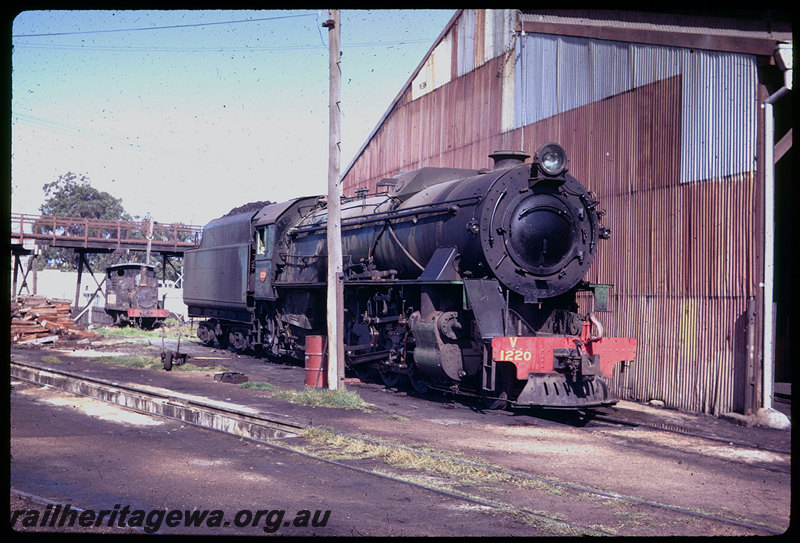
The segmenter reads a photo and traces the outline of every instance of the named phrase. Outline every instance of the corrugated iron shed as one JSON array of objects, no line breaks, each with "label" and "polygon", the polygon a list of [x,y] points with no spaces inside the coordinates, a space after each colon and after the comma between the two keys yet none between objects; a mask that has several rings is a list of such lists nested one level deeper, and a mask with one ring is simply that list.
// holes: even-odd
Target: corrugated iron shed
[{"label": "corrugated iron shed", "polygon": [[640,400],[660,399],[672,407],[715,414],[753,409],[758,390],[751,347],[759,343],[753,307],[760,307],[763,239],[763,115],[760,106],[774,89],[763,74],[777,71],[771,56],[777,43],[792,40],[791,25],[769,13],[758,19],[697,14],[596,10],[464,10],[457,12],[343,175],[345,194],[363,186],[373,190],[381,179],[422,166],[478,168],[491,166],[487,155],[497,149],[521,149],[531,154],[545,141],[558,141],[568,150],[570,172],[597,194],[614,235],[603,245],[588,280],[614,284],[612,312],[600,316],[613,335],[637,337],[639,344],[638,361],[623,368],[611,385],[622,398]]}]

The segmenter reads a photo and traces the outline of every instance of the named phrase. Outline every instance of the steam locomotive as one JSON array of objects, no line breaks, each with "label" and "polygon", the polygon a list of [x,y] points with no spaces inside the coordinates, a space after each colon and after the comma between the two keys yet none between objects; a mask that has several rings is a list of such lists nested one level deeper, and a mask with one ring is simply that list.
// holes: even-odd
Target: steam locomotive
[{"label": "steam locomotive", "polygon": [[156,324],[169,316],[169,311],[163,308],[163,302],[158,297],[158,283],[154,266],[136,263],[123,263],[113,265],[106,268],[106,285],[105,312],[107,316],[104,322],[117,325],[133,325],[146,329],[153,328]]},{"label": "steam locomotive", "polygon": [[[599,240],[608,238],[611,232],[600,224],[598,202],[567,170],[567,157],[559,144],[542,145],[530,164],[522,151],[498,151],[490,155],[494,168],[483,170],[423,167],[380,182],[391,189],[385,194],[359,194],[342,202],[341,219],[344,286],[345,365],[360,377],[378,376],[387,386],[395,386],[404,375],[419,393],[431,388],[479,397],[486,408],[502,408],[509,405],[574,408],[612,404],[616,401],[606,383],[618,362],[635,360],[636,339],[604,337],[600,324],[592,314],[578,314],[577,292],[594,290],[595,300],[602,299],[609,285],[592,285],[582,280],[596,255]],[[200,246],[184,254],[184,299],[190,316],[206,319],[198,327],[198,338],[210,345],[303,359],[306,336],[326,334],[327,206],[323,197],[305,197],[224,216],[205,225]]]}]

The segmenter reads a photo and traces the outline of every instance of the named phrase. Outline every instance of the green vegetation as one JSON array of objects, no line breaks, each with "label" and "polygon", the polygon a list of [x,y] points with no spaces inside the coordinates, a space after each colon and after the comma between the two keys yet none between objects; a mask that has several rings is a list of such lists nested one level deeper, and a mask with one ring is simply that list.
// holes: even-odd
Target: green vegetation
[{"label": "green vegetation", "polygon": [[131,368],[148,369],[157,369],[163,367],[160,357],[148,356],[103,356],[98,358],[99,362],[107,364],[127,367]]},{"label": "green vegetation", "polygon": [[[163,363],[160,356],[131,355],[133,356],[106,356],[98,357],[98,361],[106,364],[126,367],[130,368],[154,370],[157,369],[163,369]],[[211,367],[205,366],[197,366],[190,363],[179,365],[174,365],[171,371],[201,371],[213,373],[226,370],[218,366]]]},{"label": "green vegetation", "polygon": [[314,454],[339,459],[358,459],[371,458],[380,459],[390,466],[400,469],[425,472],[430,475],[452,480],[453,484],[462,485],[511,482],[516,479],[513,475],[492,470],[482,466],[461,462],[442,455],[433,455],[407,448],[398,448],[394,446],[337,434],[321,428],[316,427],[305,430],[303,436],[307,441],[321,447]]},{"label": "green vegetation", "polygon": [[274,398],[296,404],[308,406],[319,406],[349,409],[357,409],[369,412],[368,405],[356,392],[338,390],[334,391],[327,389],[306,388],[304,391],[296,391],[282,390],[273,395]]},{"label": "green vegetation", "polygon": [[44,363],[55,364],[59,364],[62,362],[57,356],[51,355],[46,355],[41,357],[40,361]]},{"label": "green vegetation", "polygon": [[356,437],[344,436],[324,428],[313,427],[305,430],[302,436],[311,445],[300,448],[305,452],[336,461],[368,459],[378,460],[402,472],[390,472],[375,468],[376,473],[438,489],[492,504],[500,510],[504,510],[532,525],[557,535],[601,535],[609,531],[584,531],[564,523],[561,515],[545,511],[539,511],[516,507],[493,498],[472,494],[469,486],[482,492],[501,493],[505,491],[502,485],[509,485],[546,492],[551,485],[540,481],[534,481],[486,466],[466,463],[447,457],[447,452],[440,452],[436,456],[405,447],[401,448],[385,443],[363,440]]},{"label": "green vegetation", "polygon": [[[46,184],[42,187],[44,192],[44,203],[40,205],[39,210],[43,215],[111,220],[129,220],[133,219],[124,209],[121,199],[92,187],[87,176],[68,172],[59,176],[57,180]],[[42,253],[42,258],[38,259],[39,270],[47,267],[70,271],[74,269],[74,254],[71,249],[59,248],[47,248]],[[91,254],[85,255],[92,268],[101,270],[114,261],[114,256],[106,254]],[[52,225],[47,221],[42,221],[34,226],[37,233],[52,234]],[[74,235],[85,234],[80,225],[70,226],[70,232]],[[92,235],[101,235],[105,232],[93,232]]]},{"label": "green vegetation", "polygon": [[273,384],[266,382],[262,382],[246,381],[248,382],[241,383],[238,387],[245,389],[265,391],[276,391],[279,387]]},{"label": "green vegetation", "polygon": [[165,320],[160,326],[152,330],[145,330],[131,326],[123,327],[103,327],[93,330],[99,334],[108,337],[129,337],[145,339],[154,344],[163,337],[169,339],[176,339],[180,336],[181,342],[200,342],[196,335],[196,326],[189,323],[183,323],[175,319],[170,318]]},{"label": "green vegetation", "polygon": [[145,339],[145,341],[137,341],[140,343],[149,343],[146,338],[151,338],[160,337],[160,335],[155,335],[154,331],[144,330],[132,327],[101,327],[92,331],[105,337],[112,337],[119,338],[123,337],[128,338],[132,338]]},{"label": "green vegetation", "polygon": [[180,365],[172,365],[172,371],[199,371],[211,373],[217,373],[226,371],[226,368],[217,365],[212,367],[208,366],[198,366],[191,363],[188,363]]},{"label": "green vegetation", "polygon": [[163,332],[165,338],[176,339],[180,334],[181,342],[188,341],[193,341],[200,342],[196,335],[197,329],[196,324],[178,321],[177,319],[169,318],[164,321],[158,329],[154,330],[160,338]]}]

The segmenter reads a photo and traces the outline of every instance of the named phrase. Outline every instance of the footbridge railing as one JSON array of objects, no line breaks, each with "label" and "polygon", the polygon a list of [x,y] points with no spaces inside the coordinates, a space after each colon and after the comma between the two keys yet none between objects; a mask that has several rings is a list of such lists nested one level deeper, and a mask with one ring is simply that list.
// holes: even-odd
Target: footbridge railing
[{"label": "footbridge railing", "polygon": [[183,224],[168,224],[152,221],[152,235],[150,221],[122,221],[22,214],[11,214],[11,241],[21,245],[31,240],[40,244],[55,247],[64,247],[102,250],[103,251],[119,249],[146,250],[149,242],[152,250],[160,252],[169,251],[179,253],[195,247],[199,244],[203,227]]}]

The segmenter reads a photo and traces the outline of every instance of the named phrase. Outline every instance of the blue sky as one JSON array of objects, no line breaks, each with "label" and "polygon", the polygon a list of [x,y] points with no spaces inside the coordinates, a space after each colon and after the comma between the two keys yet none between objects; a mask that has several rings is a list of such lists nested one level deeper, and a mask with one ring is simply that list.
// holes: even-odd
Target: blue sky
[{"label": "blue sky", "polygon": [[[328,17],[327,10],[192,10],[188,11],[32,11],[20,13],[12,23],[12,142],[11,212],[36,213],[43,200],[42,186],[68,171],[87,176],[92,186],[122,199],[126,210],[133,215],[151,214],[158,221],[203,224],[241,204],[257,200],[282,201],[292,197],[327,193],[328,135],[328,31],[320,26]],[[349,162],[451,18],[455,10],[341,10],[342,73],[342,169]]]}]

